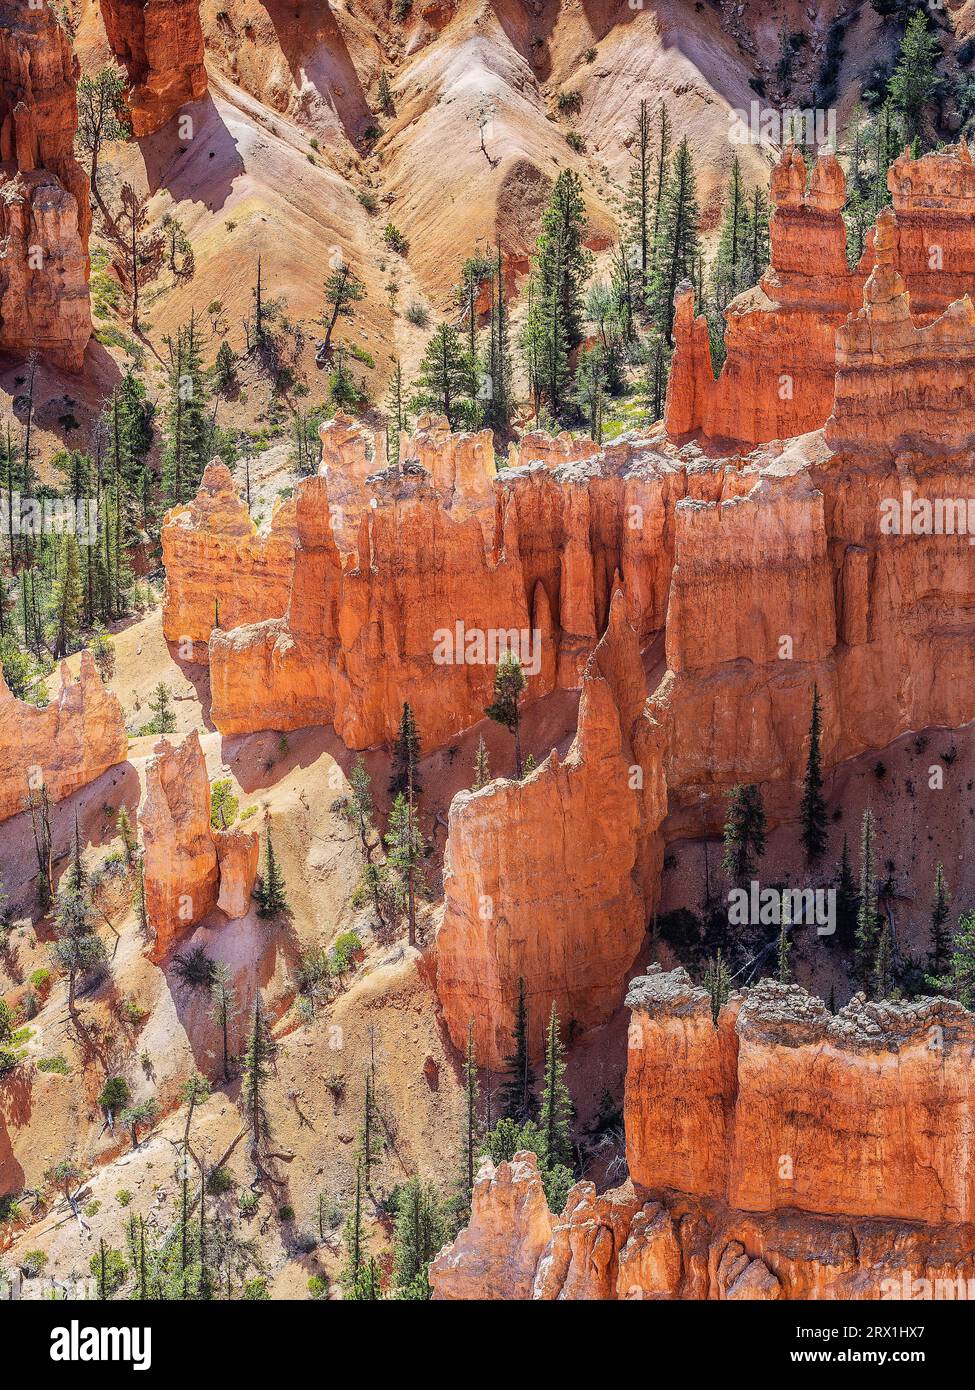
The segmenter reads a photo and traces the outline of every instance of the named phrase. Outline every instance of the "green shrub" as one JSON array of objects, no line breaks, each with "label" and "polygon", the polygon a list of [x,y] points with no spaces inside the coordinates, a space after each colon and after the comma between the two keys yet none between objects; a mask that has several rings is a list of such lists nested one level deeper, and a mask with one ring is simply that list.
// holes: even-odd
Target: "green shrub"
[{"label": "green shrub", "polygon": [[103,1109],[113,1111],[123,1108],[128,1104],[131,1098],[131,1090],[125,1079],[119,1076],[108,1077],[97,1102]]},{"label": "green shrub", "polygon": [[232,788],[232,782],[228,779],[218,779],[211,785],[211,826],[216,829],[230,828],[238,816],[239,801]]},{"label": "green shrub", "polygon": [[132,1193],[126,1189],[119,1189],[116,1194],[116,1200],[119,1205],[124,1208],[131,1204],[132,1198]]},{"label": "green shrub", "polygon": [[101,1250],[95,1252],[91,1257],[89,1267],[95,1279],[99,1295],[109,1297],[118,1291],[125,1282],[128,1275],[128,1264],[121,1252],[107,1246],[104,1250],[104,1269]]},{"label": "green shrub", "polygon": [[216,1167],[207,1177],[207,1191],[212,1195],[219,1196],[231,1191],[235,1185],[233,1177],[226,1167]]},{"label": "green shrub", "polygon": [[401,255],[405,255],[408,249],[408,243],[405,237],[392,222],[388,222],[383,233],[383,243],[391,250]]},{"label": "green shrub", "polygon": [[36,1064],[39,1071],[47,1073],[55,1073],[68,1076],[71,1072],[71,1067],[63,1057],[59,1054],[52,1057],[42,1059]]},{"label": "green shrub", "polygon": [[312,1275],[308,1280],[307,1285],[310,1298],[317,1300],[323,1299],[327,1297],[329,1287],[327,1278],[321,1275]]},{"label": "green shrub", "polygon": [[38,1250],[26,1251],[21,1263],[21,1267],[26,1278],[33,1278],[39,1276],[47,1266],[48,1256],[45,1252]]}]

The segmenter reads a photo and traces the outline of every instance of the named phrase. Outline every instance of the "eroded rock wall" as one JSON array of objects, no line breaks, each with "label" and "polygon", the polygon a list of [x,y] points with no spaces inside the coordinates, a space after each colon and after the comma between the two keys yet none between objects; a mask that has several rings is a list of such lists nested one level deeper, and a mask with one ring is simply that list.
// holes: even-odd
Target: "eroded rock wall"
[{"label": "eroded rock wall", "polygon": [[163,127],[185,104],[201,99],[207,91],[207,76],[204,64],[204,41],[198,0],[100,0],[102,16],[109,42],[117,60],[126,70],[132,85],[128,97],[133,133],[137,138],[150,135]]},{"label": "eroded rock wall", "polygon": [[64,662],[60,669],[60,686],[44,710],[14,698],[0,673],[0,822],[23,811],[30,775],[35,787],[43,780],[53,803],[65,799],[115,765],[126,761],[128,743],[123,714],[117,698],[105,688],[90,653],[82,653],[79,679],[74,682]]},{"label": "eroded rock wall", "polygon": [[91,331],[88,244],[91,222],[88,179],[74,155],[73,145],[78,123],[76,93],[79,67],[67,37],[50,5],[0,4],[0,349],[24,356],[35,349],[55,366],[80,372]]}]

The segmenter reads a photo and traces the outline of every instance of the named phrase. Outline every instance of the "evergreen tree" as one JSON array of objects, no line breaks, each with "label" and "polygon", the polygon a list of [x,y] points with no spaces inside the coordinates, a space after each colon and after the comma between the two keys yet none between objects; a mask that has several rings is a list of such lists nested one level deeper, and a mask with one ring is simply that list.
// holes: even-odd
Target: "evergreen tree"
[{"label": "evergreen tree", "polygon": [[79,549],[76,537],[72,534],[67,534],[62,541],[60,573],[52,596],[49,641],[52,655],[56,661],[77,648],[81,624],[83,605]]},{"label": "evergreen tree", "polygon": [[269,822],[265,827],[265,862],[264,871],[256,895],[258,904],[257,913],[259,917],[266,919],[275,918],[289,911],[283,874],[274,851]]},{"label": "evergreen tree", "polygon": [[656,327],[666,341],[671,342],[674,310],[673,303],[676,290],[683,279],[694,279],[702,254],[699,232],[700,215],[697,201],[696,180],[688,141],[685,137],[678,146],[663,198],[649,292],[649,306]]},{"label": "evergreen tree", "polygon": [[789,959],[792,947],[789,929],[791,925],[785,907],[786,898],[783,893],[783,905],[780,914],[780,926],[776,952],[777,978],[780,984],[789,984],[792,980],[792,975]]},{"label": "evergreen tree", "polygon": [[272,1133],[267,1106],[266,1094],[270,1079],[270,1065],[274,1050],[259,990],[255,996],[253,1019],[243,1061],[243,1076],[242,1101],[251,1138],[251,1155],[256,1167],[269,1149]]},{"label": "evergreen tree", "polygon": [[543,217],[535,251],[529,310],[523,339],[531,386],[537,398],[546,400],[552,413],[557,416],[563,404],[570,378],[569,355],[581,344],[583,336],[583,288],[590,271],[592,258],[583,245],[586,227],[586,217],[581,182],[575,173],[565,169],[559,174]]},{"label": "evergreen tree", "polygon": [[723,219],[711,279],[711,296],[709,320],[712,330],[712,356],[715,367],[719,367],[724,355],[723,326],[723,311],[734,298],[751,283],[751,248],[749,238],[749,224],[748,201],[745,193],[740,163],[736,154],[733,159],[727,192]]},{"label": "evergreen tree", "polygon": [[394,798],[401,794],[412,802],[423,789],[418,770],[421,748],[420,739],[410,703],[404,703],[397,737],[393,750],[391,772],[389,783],[389,795]]},{"label": "evergreen tree", "polygon": [[362,1181],[361,1162],[357,1161],[354,1199],[346,1220],[343,1237],[347,1252],[347,1258],[340,1277],[346,1298],[354,1298],[364,1263],[365,1253],[362,1223]]},{"label": "evergreen tree", "polygon": [[416,891],[422,878],[424,843],[415,806],[401,793],[396,796],[390,814],[388,831],[386,835],[387,859],[389,868],[396,878],[399,886],[398,896],[401,903],[405,903],[407,911],[409,945],[416,946]]},{"label": "evergreen tree", "polygon": [[827,842],[827,821],[826,806],[822,794],[823,783],[820,746],[822,725],[821,720],[821,708],[818,686],[814,685],[809,740],[809,749],[800,810],[802,836],[807,862],[811,863],[824,852]]},{"label": "evergreen tree", "polygon": [[897,65],[888,82],[888,94],[894,111],[902,123],[906,139],[910,142],[920,136],[924,109],[937,95],[942,85],[935,70],[942,54],[936,35],[929,27],[928,15],[923,8],[918,8],[908,21],[901,47]]},{"label": "evergreen tree", "polygon": [[222,1067],[224,1081],[230,1081],[229,1029],[237,1013],[236,993],[233,987],[231,970],[224,962],[215,962],[213,966],[211,988],[211,1006],[210,1017],[221,1031],[222,1045]]},{"label": "evergreen tree", "polygon": [[151,931],[148,915],[145,886],[144,863],[143,857],[140,853],[135,862],[135,887],[133,897],[133,904],[135,909],[140,931],[144,938],[149,938]]},{"label": "evergreen tree", "polygon": [[836,883],[836,903],[837,935],[840,945],[848,949],[854,945],[856,929],[859,914],[860,898],[850,860],[847,835],[844,834],[843,847]]},{"label": "evergreen tree", "polygon": [[863,814],[861,827],[859,905],[856,933],[854,960],[854,974],[861,988],[867,988],[876,957],[878,929],[878,896],[875,872],[875,834],[873,813],[868,808]]},{"label": "evergreen tree", "polygon": [[97,203],[105,211],[97,181],[99,158],[103,147],[106,143],[128,139],[130,128],[124,117],[127,80],[124,72],[114,67],[103,67],[93,75],[83,74],[77,84],[78,120],[77,141],[79,148],[89,155],[89,173],[92,193]]},{"label": "evergreen tree", "polygon": [[524,979],[519,977],[515,1025],[513,1032],[514,1050],[506,1059],[506,1073],[500,1087],[501,1108],[504,1116],[517,1122],[522,1122],[535,1119],[539,1110],[535,1093],[535,1073],[530,1061],[529,1024]]},{"label": "evergreen tree", "polygon": [[359,1130],[358,1143],[358,1160],[357,1173],[361,1172],[364,1188],[368,1192],[371,1188],[371,1176],[374,1157],[374,1130],[376,1119],[376,1111],[374,1093],[374,1076],[371,1066],[365,1071],[362,1125]]},{"label": "evergreen tree", "polygon": [[469,420],[474,409],[474,402],[470,399],[471,369],[469,357],[455,328],[445,323],[437,327],[429,341],[420,364],[420,370],[410,404],[413,411],[432,411],[445,416],[451,429],[456,429],[463,420]]},{"label": "evergreen tree", "polygon": [[393,361],[393,373],[390,384],[388,405],[389,421],[388,427],[389,441],[388,457],[390,463],[398,467],[400,460],[400,438],[402,431],[406,428],[407,420],[404,407],[402,369],[400,360],[397,356]]},{"label": "evergreen tree", "polygon": [[722,956],[722,952],[718,950],[715,958],[709,961],[704,973],[703,985],[709,996],[713,1025],[717,1027],[721,1009],[730,997],[731,987],[731,978],[729,969]]},{"label": "evergreen tree", "polygon": [[465,1208],[470,1209],[475,1177],[475,1166],[480,1134],[477,1111],[479,1095],[479,1087],[474,1046],[474,1024],[472,1019],[468,1023],[467,1040],[463,1070],[465,1097],[465,1122],[463,1138],[464,1169],[463,1190]]},{"label": "evergreen tree", "polygon": [[391,86],[385,68],[380,72],[378,88],[378,101],[380,110],[387,115],[393,112],[394,106]]},{"label": "evergreen tree", "polygon": [[83,877],[78,881],[78,872],[76,868],[69,874],[67,885],[59,892],[56,912],[54,957],[58,965],[68,977],[68,1012],[74,1014],[76,989],[78,978],[104,966],[108,959],[106,948],[97,934],[97,919],[88,884]]},{"label": "evergreen tree", "polygon": [[176,715],[172,708],[172,693],[169,686],[164,682],[160,682],[156,685],[153,696],[148,702],[149,707],[153,712],[153,719],[143,726],[142,733],[166,734],[176,731]]},{"label": "evergreen tree", "polygon": [[734,786],[728,794],[729,807],[724,833],[723,869],[739,888],[757,872],[756,860],[764,855],[766,844],[766,819],[760,789],[753,784],[745,786],[739,784]]},{"label": "evergreen tree", "polygon": [[490,381],[490,394],[484,409],[484,423],[494,431],[496,436],[503,438],[509,434],[515,404],[513,394],[513,373],[509,337],[509,309],[503,273],[502,255],[500,245],[497,250],[492,289],[488,366]]},{"label": "evergreen tree", "polygon": [[749,281],[752,285],[758,283],[769,263],[769,208],[768,199],[764,191],[756,185],[752,194],[748,220],[749,256]]},{"label": "evergreen tree", "polygon": [[354,319],[355,305],[366,298],[366,286],[347,263],[341,262],[326,279],[324,289],[325,307],[321,321],[326,330],[320,353],[324,359],[331,353],[331,338],[339,316]]},{"label": "evergreen tree", "polygon": [[434,1187],[414,1176],[402,1188],[397,1199],[397,1213],[394,1238],[394,1277],[398,1297],[416,1300],[428,1299],[433,1295],[428,1280],[428,1266],[448,1238],[448,1230],[441,1201]]},{"label": "evergreen tree", "polygon": [[878,938],[874,974],[875,998],[879,1001],[889,998],[893,988],[893,941],[889,920],[885,920]]},{"label": "evergreen tree", "polygon": [[127,864],[131,867],[135,860],[137,849],[137,840],[126,807],[122,804],[116,818],[116,829],[123,843],[124,851]]},{"label": "evergreen tree", "polygon": [[958,926],[953,937],[953,947],[945,991],[969,1010],[975,1010],[975,910],[960,916]]},{"label": "evergreen tree", "polygon": [[162,483],[166,496],[174,502],[187,501],[195,495],[213,444],[213,429],[207,408],[208,395],[195,316],[191,314],[190,323],[178,329],[176,339],[166,338],[170,358],[168,391],[165,413]]},{"label": "evergreen tree", "polygon": [[472,790],[477,791],[483,788],[491,780],[490,775],[488,753],[482,735],[478,741],[474,763],[474,779]]},{"label": "evergreen tree", "polygon": [[343,815],[356,829],[359,836],[361,848],[367,860],[371,858],[374,808],[371,791],[371,781],[362,758],[359,754],[349,774],[349,792],[342,804]]},{"label": "evergreen tree", "polygon": [[562,1164],[571,1165],[573,1159],[570,1131],[572,1104],[564,1079],[565,1065],[564,1050],[559,1034],[559,1018],[553,1000],[548,1026],[540,1119],[541,1127],[545,1137],[549,1165]]},{"label": "evergreen tree", "polygon": [[519,698],[527,684],[520,658],[508,648],[501,656],[496,667],[494,682],[494,699],[484,712],[490,718],[509,730],[515,737],[515,777],[520,781],[523,773],[521,750]]},{"label": "evergreen tree", "polygon": [[939,862],[936,866],[931,917],[930,949],[928,955],[928,971],[929,983],[941,980],[947,975],[951,961],[952,934],[948,925],[950,896],[947,887],[942,864]]},{"label": "evergreen tree", "polygon": [[627,241],[634,250],[639,270],[639,306],[643,305],[650,270],[654,239],[653,175],[654,165],[650,116],[648,103],[644,98],[640,103],[633,140],[630,146],[630,155],[633,161],[629,175],[628,186],[623,206]]}]

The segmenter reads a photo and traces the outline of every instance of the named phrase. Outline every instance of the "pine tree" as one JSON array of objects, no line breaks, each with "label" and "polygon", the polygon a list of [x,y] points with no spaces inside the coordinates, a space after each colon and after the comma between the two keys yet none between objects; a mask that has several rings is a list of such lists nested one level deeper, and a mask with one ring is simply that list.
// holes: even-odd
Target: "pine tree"
[{"label": "pine tree", "polygon": [[940,981],[946,976],[950,966],[952,942],[952,934],[948,925],[950,897],[944,875],[943,865],[939,862],[936,866],[932,904],[930,946],[927,966],[929,983]]},{"label": "pine tree", "polygon": [[424,843],[415,806],[401,793],[395,797],[390,814],[386,842],[388,867],[398,881],[400,901],[407,905],[408,939],[411,946],[416,946],[416,892],[422,878]]},{"label": "pine tree", "polygon": [[410,404],[413,411],[432,411],[445,416],[451,429],[456,429],[462,421],[470,418],[475,404],[470,398],[471,370],[469,356],[456,330],[448,324],[440,324],[429,340],[420,365],[420,370]]},{"label": "pine tree", "polygon": [[259,990],[255,997],[253,1020],[243,1061],[244,1079],[242,1093],[243,1106],[251,1136],[252,1159],[257,1165],[270,1146],[272,1133],[266,1100],[266,1092],[270,1077],[270,1064],[274,1049],[264,1012]]},{"label": "pine tree", "polygon": [[362,1179],[361,1162],[357,1161],[354,1200],[346,1220],[343,1237],[347,1252],[347,1258],[341,1276],[341,1280],[346,1298],[354,1297],[364,1260],[364,1243],[362,1225]]},{"label": "pine tree", "polygon": [[749,225],[748,202],[745,192],[740,163],[736,154],[733,159],[730,173],[723,218],[712,275],[711,294],[717,322],[723,326],[722,313],[730,301],[751,283],[750,275],[751,249],[749,242]]},{"label": "pine tree", "polygon": [[515,736],[515,775],[517,780],[521,780],[523,773],[521,750],[519,698],[527,684],[520,658],[508,648],[499,659],[495,672],[493,701],[484,711],[487,716],[507,729]]},{"label": "pine tree", "polygon": [[371,790],[371,781],[362,758],[359,754],[349,774],[349,792],[342,804],[343,814],[350,824],[354,825],[358,833],[362,850],[367,859],[371,859],[374,808]]},{"label": "pine tree", "polygon": [[476,750],[474,764],[474,779],[472,790],[477,791],[483,788],[490,780],[489,759],[483,736],[480,736]]},{"label": "pine tree", "polygon": [[844,833],[843,848],[836,883],[836,902],[837,936],[840,945],[845,948],[853,947],[860,906],[860,897],[850,860],[847,835]]},{"label": "pine tree", "polygon": [[490,393],[484,409],[484,423],[494,430],[496,436],[503,439],[509,434],[514,407],[513,376],[509,337],[509,310],[503,272],[502,252],[498,246],[493,275],[489,331],[488,372],[490,379]]},{"label": "pine tree", "polygon": [[321,321],[325,329],[325,336],[320,351],[322,358],[328,357],[331,351],[331,342],[333,331],[340,316],[353,320],[355,313],[355,305],[366,298],[366,286],[347,263],[341,262],[326,279],[324,289],[325,307]]},{"label": "pine tree", "polygon": [[515,1044],[514,1052],[506,1057],[506,1073],[500,1087],[501,1107],[504,1116],[520,1123],[535,1119],[538,1108],[535,1093],[535,1073],[530,1061],[529,1024],[524,979],[519,977],[515,1024],[512,1036]]},{"label": "pine tree", "polygon": [[780,926],[776,952],[777,978],[780,984],[789,984],[792,980],[792,975],[789,959],[792,947],[789,929],[791,923],[788,919],[788,914],[785,909],[786,896],[783,894],[780,916]]},{"label": "pine tree", "polygon": [[953,936],[953,946],[947,982],[947,993],[969,1010],[975,1009],[975,910],[960,916],[958,926]]},{"label": "pine tree", "polygon": [[640,101],[633,140],[630,146],[630,155],[634,162],[630,170],[627,190],[623,206],[627,241],[635,250],[639,273],[638,305],[643,306],[651,263],[654,240],[654,208],[652,204],[654,159],[652,147],[651,124],[648,104],[645,99]]},{"label": "pine tree", "polygon": [[220,1030],[222,1039],[222,1066],[224,1081],[230,1081],[229,1029],[237,1013],[237,1004],[230,968],[223,962],[214,962],[211,989],[211,1006],[210,1017]]},{"label": "pine tree", "polygon": [[935,67],[943,56],[935,32],[928,27],[930,22],[925,9],[918,9],[908,21],[901,47],[897,65],[889,80],[888,94],[894,110],[902,121],[906,139],[910,142],[920,135],[924,108],[936,98],[941,86]]},{"label": "pine tree", "polygon": [[721,950],[718,950],[715,958],[709,961],[704,973],[703,985],[709,996],[713,1025],[717,1027],[721,1009],[730,997],[731,987],[731,979],[730,972],[723,958]]},{"label": "pine tree", "polygon": [[394,798],[401,794],[412,802],[422,792],[422,785],[418,770],[418,766],[421,750],[420,738],[410,703],[404,703],[397,737],[393,750],[391,772],[389,783],[389,795]]},{"label": "pine tree", "polygon": [[385,114],[392,113],[394,106],[391,87],[387,73],[384,68],[380,73],[378,88],[378,102],[380,110]]},{"label": "pine tree", "polygon": [[863,814],[861,829],[859,905],[855,942],[854,965],[855,976],[862,988],[867,989],[876,956],[878,928],[878,897],[875,873],[875,834],[873,813],[868,808]]},{"label": "pine tree", "polygon": [[169,686],[164,682],[159,682],[155,688],[153,697],[148,701],[149,708],[153,711],[153,719],[141,731],[145,733],[166,734],[176,731],[176,716],[171,706],[172,694]]},{"label": "pine tree", "polygon": [[822,794],[823,779],[822,775],[820,746],[821,732],[821,709],[818,687],[814,684],[809,739],[809,749],[800,810],[800,817],[802,828],[802,840],[805,850],[807,862],[811,863],[824,852],[827,842],[827,823],[826,806]]},{"label": "pine tree", "polygon": [[468,1024],[467,1039],[463,1071],[465,1096],[465,1122],[463,1138],[464,1170],[463,1191],[465,1207],[469,1209],[472,1199],[475,1176],[476,1157],[480,1136],[477,1111],[479,1090],[474,1042],[474,1022],[472,1018]]},{"label": "pine tree", "polygon": [[139,854],[135,862],[135,887],[133,897],[133,904],[135,909],[140,931],[144,938],[148,938],[151,933],[151,929],[148,917],[143,855]]},{"label": "pine tree", "polygon": [[52,655],[56,661],[74,650],[78,643],[83,607],[79,550],[76,537],[71,533],[64,537],[61,549],[61,573],[55,585],[52,597],[49,639]]},{"label": "pine tree", "polygon": [[126,807],[122,805],[119,810],[116,820],[116,829],[122,841],[127,864],[131,867],[134,863],[137,850],[137,842]]},{"label": "pine tree", "polygon": [[696,182],[689,144],[685,137],[678,147],[663,198],[650,285],[649,306],[656,327],[667,342],[671,342],[674,310],[673,301],[678,284],[684,279],[693,279],[702,256],[699,232],[700,215],[697,201]]},{"label": "pine tree", "polygon": [[573,1156],[570,1133],[570,1123],[573,1107],[564,1079],[565,1065],[564,1050],[559,1034],[559,1022],[556,1006],[553,1000],[548,1025],[540,1118],[540,1125],[545,1137],[547,1160],[550,1166],[558,1164],[571,1165]]},{"label": "pine tree", "polygon": [[748,220],[749,256],[749,280],[752,285],[758,283],[769,263],[769,206],[767,197],[764,191],[756,185],[753,191]]},{"label": "pine tree", "polygon": [[875,998],[879,1001],[889,998],[893,988],[893,941],[889,920],[885,920],[878,937],[874,973]]},{"label": "pine tree", "polygon": [[258,904],[257,915],[265,919],[275,918],[289,911],[283,874],[274,851],[269,823],[265,825],[265,866],[256,896]]},{"label": "pine tree", "polygon": [[400,437],[407,424],[407,419],[404,406],[402,369],[400,360],[397,356],[393,361],[393,372],[390,383],[388,404],[389,422],[388,428],[389,440],[388,458],[390,463],[398,467],[400,460]]},{"label": "pine tree", "polygon": [[434,1187],[414,1176],[402,1187],[397,1200],[397,1214],[394,1238],[394,1277],[398,1297],[414,1300],[429,1299],[432,1294],[427,1275],[430,1263],[448,1237],[448,1231],[441,1201]]},{"label": "pine tree", "polygon": [[191,314],[190,322],[178,329],[175,341],[166,339],[170,359],[168,394],[166,403],[162,477],[163,491],[174,502],[187,501],[195,495],[213,443],[213,431],[207,407],[208,395],[195,316]]},{"label": "pine tree", "polygon": [[723,869],[736,885],[741,886],[755,875],[757,868],[756,861],[764,855],[766,843],[766,819],[760,789],[753,784],[745,786],[737,784],[728,793],[729,808],[724,833]]},{"label": "pine tree", "polygon": [[565,169],[559,175],[542,219],[540,232],[536,245],[530,288],[530,304],[523,341],[533,393],[540,399],[546,400],[552,413],[557,416],[563,404],[570,377],[569,357],[583,340],[583,289],[593,261],[583,244],[586,227],[586,215],[581,183],[576,173]]},{"label": "pine tree", "polygon": [[358,1165],[357,1172],[361,1172],[365,1190],[369,1191],[371,1187],[371,1176],[374,1157],[374,1137],[373,1133],[376,1116],[374,1093],[374,1078],[371,1066],[365,1073],[362,1125],[359,1132]]}]

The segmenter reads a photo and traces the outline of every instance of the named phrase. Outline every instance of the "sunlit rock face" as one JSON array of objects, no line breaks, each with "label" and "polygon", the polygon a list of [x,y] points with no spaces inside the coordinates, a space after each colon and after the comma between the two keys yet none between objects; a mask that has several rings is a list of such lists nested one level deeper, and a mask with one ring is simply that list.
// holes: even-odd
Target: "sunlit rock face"
[{"label": "sunlit rock face", "polygon": [[0,673],[0,822],[23,811],[29,785],[36,791],[43,782],[53,803],[62,800],[126,759],[128,742],[122,710],[116,697],[104,687],[90,652],[82,654],[79,680],[73,680],[65,663],[60,666],[60,685],[43,710],[14,698]]},{"label": "sunlit rock face", "polygon": [[147,916],[155,937],[154,956],[160,960],[179,937],[203,919],[217,904],[219,885],[218,853],[210,823],[211,798],[205,758],[195,729],[179,746],[161,738],[147,764],[145,797],[138,816],[144,844],[144,878]]},{"label": "sunlit rock face", "polygon": [[88,243],[91,224],[88,178],[73,153],[78,122],[76,96],[79,66],[66,35],[51,7],[6,3],[0,6],[0,307],[0,350],[24,356],[36,349],[51,365],[80,372],[91,331]]},{"label": "sunlit rock face", "polygon": [[133,133],[138,138],[152,134],[162,128],[182,107],[203,97],[207,90],[207,75],[204,63],[204,41],[198,0],[100,0],[102,16],[109,42],[117,60],[126,70],[132,85],[127,97]]}]

